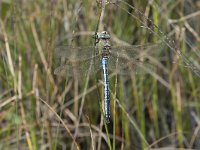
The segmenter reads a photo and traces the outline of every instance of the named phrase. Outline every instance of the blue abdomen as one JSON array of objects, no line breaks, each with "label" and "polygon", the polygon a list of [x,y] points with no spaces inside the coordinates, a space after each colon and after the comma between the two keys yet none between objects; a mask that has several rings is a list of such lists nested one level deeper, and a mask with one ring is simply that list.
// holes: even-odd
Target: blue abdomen
[{"label": "blue abdomen", "polygon": [[110,121],[110,91],[109,86],[108,71],[108,66],[107,68],[108,64],[108,57],[103,57],[102,60],[103,73],[104,81],[104,114],[107,122],[109,123]]}]

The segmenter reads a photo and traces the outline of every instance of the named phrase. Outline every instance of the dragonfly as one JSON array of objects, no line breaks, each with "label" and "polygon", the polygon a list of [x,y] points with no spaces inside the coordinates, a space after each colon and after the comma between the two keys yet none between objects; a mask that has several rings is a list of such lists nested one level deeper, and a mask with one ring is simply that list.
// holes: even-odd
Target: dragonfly
[{"label": "dragonfly", "polygon": [[112,71],[120,74],[124,72],[128,73],[131,71],[139,71],[138,66],[144,63],[141,59],[146,58],[153,52],[153,50],[157,49],[158,44],[154,44],[123,46],[111,46],[111,38],[110,34],[106,31],[105,31],[95,33],[95,46],[85,46],[77,47],[62,45],[56,46],[56,55],[60,58],[64,60],[60,66],[54,70],[54,74],[58,75],[63,74],[67,74],[72,76],[75,72],[82,76],[84,75],[86,70],[87,71],[90,67],[91,73],[97,72],[98,70],[102,70],[104,87],[103,110],[106,121],[109,124],[111,116],[110,109],[110,91],[108,71]]}]

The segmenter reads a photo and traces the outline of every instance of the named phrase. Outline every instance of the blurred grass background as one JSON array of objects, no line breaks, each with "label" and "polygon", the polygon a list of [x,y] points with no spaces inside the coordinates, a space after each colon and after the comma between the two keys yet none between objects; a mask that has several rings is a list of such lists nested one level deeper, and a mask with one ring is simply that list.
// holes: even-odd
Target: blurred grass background
[{"label": "blurred grass background", "polygon": [[[173,149],[177,148],[184,149],[200,149],[199,117],[200,113],[199,104],[200,94],[198,69],[186,67],[184,56],[178,56],[173,50],[180,49],[185,57],[198,65],[200,61],[199,55],[200,43],[200,0],[172,0],[164,1],[160,0],[120,1],[115,4],[106,5],[103,23],[113,39],[113,45],[129,44],[162,43],[161,48],[151,50],[157,52],[154,57],[156,69],[148,74],[131,74],[127,77],[117,75],[111,76],[111,111],[112,119],[111,123],[106,125],[103,121],[101,112],[102,86],[92,77],[83,77],[81,81],[75,78],[55,76],[53,72],[58,65],[55,59],[55,46],[62,43],[79,46],[86,45],[94,45],[94,40],[91,36],[95,33],[101,11],[96,1],[88,0],[81,1],[67,0],[55,0],[47,1],[31,0],[27,1],[23,0],[1,0],[0,5],[0,118],[0,149],[40,149],[100,149]],[[160,28],[158,29],[151,25],[151,21]],[[138,13],[135,8],[143,13]]]}]

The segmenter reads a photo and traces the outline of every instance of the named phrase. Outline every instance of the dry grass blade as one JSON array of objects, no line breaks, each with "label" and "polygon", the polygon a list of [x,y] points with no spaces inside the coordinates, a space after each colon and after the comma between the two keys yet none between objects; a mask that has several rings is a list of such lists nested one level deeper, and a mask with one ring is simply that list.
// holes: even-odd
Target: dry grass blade
[{"label": "dry grass blade", "polygon": [[[199,80],[200,72],[199,58],[200,20],[200,1],[196,0],[178,1],[143,0],[139,1],[121,0],[89,0],[85,1],[65,0],[61,2],[56,0],[46,1],[35,0],[30,2],[17,0],[12,1],[6,0],[0,1],[0,134],[0,149],[71,149],[110,149],[114,150],[137,149],[200,149],[199,135],[200,131],[199,123],[200,113],[200,106],[199,102],[200,92]],[[95,33],[103,30],[111,33],[108,66],[108,73],[111,95],[111,121],[109,125],[104,124],[103,112],[101,105],[103,101],[103,74],[100,60],[102,59],[99,48],[94,49],[96,40],[92,38]],[[58,77],[52,72],[60,66],[64,66],[57,70],[63,69],[63,75],[58,71]],[[96,56],[90,72],[88,70],[94,55]]]},{"label": "dry grass blade", "polygon": [[13,60],[11,56],[10,45],[9,47],[8,38],[4,28],[4,25],[1,19],[0,20],[1,30],[2,30],[4,38],[6,50],[8,61],[8,66],[11,73],[15,80],[15,78],[16,78],[13,64]]},{"label": "dry grass blade", "polygon": [[38,51],[42,62],[45,68],[45,70],[48,76],[50,81],[53,85],[53,87],[56,87],[54,79],[50,71],[50,69],[48,65],[47,61],[44,54],[40,43],[38,37],[37,32],[35,26],[33,22],[31,22],[32,33],[33,33],[34,38],[37,48]]},{"label": "dry grass blade", "polygon": [[10,98],[6,99],[8,100],[3,100],[5,101],[0,104],[0,108],[4,107],[5,106],[13,101],[17,101],[15,100],[19,97],[18,96],[14,96]]},{"label": "dry grass blade", "polygon": [[74,144],[75,144],[77,149],[79,150],[80,149],[76,141],[75,140],[75,139],[67,126],[60,116],[56,113],[52,107],[41,98],[39,98],[44,104],[45,102],[45,104],[56,116],[65,128],[68,133],[72,139]]}]

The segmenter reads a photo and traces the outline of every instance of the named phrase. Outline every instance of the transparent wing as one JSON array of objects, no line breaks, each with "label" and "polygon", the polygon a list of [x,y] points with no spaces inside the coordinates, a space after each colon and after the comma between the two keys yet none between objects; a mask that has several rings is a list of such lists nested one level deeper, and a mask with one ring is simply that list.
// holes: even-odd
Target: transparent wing
[{"label": "transparent wing", "polygon": [[111,51],[111,55],[113,55],[115,57],[129,58],[130,59],[139,57],[139,56],[147,54],[148,55],[155,55],[162,46],[163,48],[163,45],[158,43],[154,44],[149,44],[141,45],[125,46],[112,46]]},{"label": "transparent wing", "polygon": [[74,76],[76,75],[81,77],[87,75],[88,71],[90,70],[89,74],[91,74],[97,72],[100,68],[101,64],[100,63],[100,55],[99,55],[86,59],[82,60],[82,59],[79,60],[75,59],[63,59],[60,66],[54,70],[54,74],[62,76]]},{"label": "transparent wing", "polygon": [[[147,58],[142,58],[132,59],[128,59],[120,57],[117,58],[117,59],[111,56],[109,59],[108,68],[113,72],[115,72],[119,74],[126,75],[131,74],[129,73],[134,73],[141,74],[148,73],[148,71],[143,68],[147,68],[153,71],[156,70],[157,64],[156,64],[152,62]],[[141,67],[141,66],[145,66],[146,67]]]},{"label": "transparent wing", "polygon": [[97,53],[96,52],[95,46],[90,46],[76,47],[64,45],[60,45],[62,46],[57,46],[55,49],[55,54],[57,59],[59,59],[61,65],[57,68],[54,70],[54,74],[63,76],[64,75],[72,76],[76,75],[80,76],[82,75],[86,75],[91,65],[91,73],[93,73],[99,70],[100,66],[100,57],[101,55]]},{"label": "transparent wing", "polygon": [[56,57],[60,57],[70,59],[75,59],[80,60],[80,59],[82,60],[90,58],[94,56],[96,52],[95,46],[90,46],[76,47],[64,45],[60,45],[62,46],[57,46],[55,49],[55,55]]},{"label": "transparent wing", "polygon": [[[55,69],[54,73],[57,75],[68,75],[72,76],[76,74],[79,75],[86,75],[86,74],[90,67],[91,65],[91,73],[97,72],[101,67],[101,59],[102,55],[97,53],[99,52],[95,49],[95,46],[81,47],[64,46],[60,46],[56,48],[56,56],[62,60],[61,65],[57,68]],[[131,73],[129,72],[131,71],[138,72],[136,73],[142,72],[139,66],[144,65],[149,68],[153,68],[153,66],[149,61],[149,57],[147,56],[152,56],[157,53],[155,51],[161,47],[159,44],[147,44],[145,45],[123,46],[112,46],[110,52],[110,56],[108,62],[108,66],[109,70],[117,72],[121,74]]]},{"label": "transparent wing", "polygon": [[109,66],[108,64],[109,70],[111,70],[121,74],[126,74],[132,72],[140,73],[144,73],[145,72],[144,68],[141,67],[141,65],[143,65],[148,68],[152,70],[155,69],[155,65],[151,62],[151,58],[153,57],[157,57],[158,51],[162,46],[158,44],[146,44],[148,45],[124,46],[112,47],[111,49],[109,61]]}]

